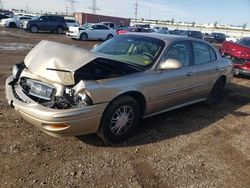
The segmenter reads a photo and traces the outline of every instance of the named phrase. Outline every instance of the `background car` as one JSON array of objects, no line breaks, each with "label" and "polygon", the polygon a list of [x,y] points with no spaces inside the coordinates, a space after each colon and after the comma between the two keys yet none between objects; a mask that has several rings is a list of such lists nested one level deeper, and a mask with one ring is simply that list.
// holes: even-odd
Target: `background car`
[{"label": "background car", "polygon": [[169,34],[169,31],[167,30],[161,30],[163,29],[156,31],[156,33],[165,34]]},{"label": "background car", "polygon": [[80,27],[69,27],[69,32],[66,33],[66,36],[67,35],[74,39],[79,39],[83,41],[90,40],[107,40],[117,35],[116,33],[113,29],[106,26],[102,24],[95,24],[87,23],[89,24],[85,24]]},{"label": "background car", "polygon": [[0,20],[9,18],[10,17],[3,14],[0,14]]},{"label": "background car", "polygon": [[180,35],[190,37],[199,39],[203,39],[203,34],[199,31],[194,31],[190,30],[188,31],[184,31],[180,33]]},{"label": "background car", "polygon": [[226,37],[225,41],[234,42],[238,41],[236,40],[238,39],[232,36],[226,35]]},{"label": "background car", "polygon": [[68,28],[72,26],[77,27],[81,26],[80,25],[79,22],[74,19],[66,18],[65,17],[65,21],[66,23]]},{"label": "background car", "polygon": [[0,21],[0,25],[1,25],[5,27],[15,28],[19,28],[23,26],[22,25],[23,21],[27,20],[31,20],[32,18],[32,16],[14,16],[9,18],[3,19]]},{"label": "background car", "polygon": [[119,35],[131,32],[138,32],[147,33],[154,32],[154,30],[150,28],[144,27],[130,27],[130,28],[122,30],[117,31],[116,33]]},{"label": "background car", "polygon": [[226,39],[226,35],[222,33],[212,33],[208,35],[209,36],[204,37],[204,41],[205,40],[211,43],[223,43]]},{"label": "background car", "polygon": [[68,28],[66,23],[64,17],[61,16],[48,15],[44,16],[36,17],[28,22],[25,29],[26,31],[30,31],[32,33],[36,33],[40,31],[46,31],[55,32],[59,34],[61,34],[65,31],[63,30],[67,30]]},{"label": "background car", "polygon": [[245,37],[235,42],[224,41],[222,46],[221,50],[220,50],[223,56],[228,58],[232,60],[234,64],[234,74],[238,75],[239,74],[243,74],[249,76],[250,76],[250,37]]},{"label": "background car", "polygon": [[101,24],[113,29],[117,28],[116,27],[116,24],[113,22],[100,22],[97,24]]}]

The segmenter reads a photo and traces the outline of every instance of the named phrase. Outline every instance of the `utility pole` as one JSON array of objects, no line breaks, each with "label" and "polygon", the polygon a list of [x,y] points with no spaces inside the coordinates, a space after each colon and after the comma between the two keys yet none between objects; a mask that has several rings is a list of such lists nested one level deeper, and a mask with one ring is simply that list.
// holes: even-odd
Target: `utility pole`
[{"label": "utility pole", "polygon": [[76,4],[80,3],[79,2],[75,0],[65,0],[66,6],[66,13],[68,13],[68,7],[67,3],[69,3],[71,14],[73,14],[76,10]]},{"label": "utility pole", "polygon": [[138,0],[136,0],[135,7],[135,20],[137,20],[138,10]]},{"label": "utility pole", "polygon": [[98,8],[96,4],[96,0],[92,0],[92,6],[87,8],[90,9],[91,9],[93,14],[95,14],[97,10],[102,10]]}]

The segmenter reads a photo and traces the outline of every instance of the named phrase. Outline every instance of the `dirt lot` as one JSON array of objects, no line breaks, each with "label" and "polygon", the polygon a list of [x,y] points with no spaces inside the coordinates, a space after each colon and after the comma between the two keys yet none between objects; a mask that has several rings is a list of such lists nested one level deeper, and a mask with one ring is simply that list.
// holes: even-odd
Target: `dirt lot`
[{"label": "dirt lot", "polygon": [[84,42],[71,40],[63,35],[57,35],[48,33],[42,34],[34,34],[26,33],[21,30],[7,29],[0,28],[0,137],[0,187],[126,187],[219,187],[250,188],[250,79],[245,77],[234,78],[223,99],[217,106],[209,107],[202,103],[159,115],[142,121],[138,133],[126,142],[112,146],[103,144],[95,135],[77,137],[59,138],[50,137],[31,125],[18,118],[13,109],[8,106],[5,100],[4,84],[7,77],[11,73],[11,69],[14,64],[22,61],[31,47],[42,39],[57,41],[89,49],[97,42]]}]

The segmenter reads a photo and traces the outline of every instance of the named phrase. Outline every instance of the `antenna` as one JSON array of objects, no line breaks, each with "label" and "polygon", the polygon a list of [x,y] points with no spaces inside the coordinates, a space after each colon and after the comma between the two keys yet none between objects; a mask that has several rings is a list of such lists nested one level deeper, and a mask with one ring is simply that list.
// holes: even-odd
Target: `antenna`
[{"label": "antenna", "polygon": [[135,19],[137,19],[138,11],[138,0],[136,0],[135,7]]},{"label": "antenna", "polygon": [[92,0],[92,6],[87,8],[90,9],[91,9],[93,14],[95,14],[97,10],[102,10],[98,8],[96,4],[96,0]]},{"label": "antenna", "polygon": [[72,14],[76,11],[76,4],[79,4],[79,2],[75,0],[65,0],[66,6],[66,14],[68,14],[68,7],[67,3],[69,3],[70,7],[70,10]]}]

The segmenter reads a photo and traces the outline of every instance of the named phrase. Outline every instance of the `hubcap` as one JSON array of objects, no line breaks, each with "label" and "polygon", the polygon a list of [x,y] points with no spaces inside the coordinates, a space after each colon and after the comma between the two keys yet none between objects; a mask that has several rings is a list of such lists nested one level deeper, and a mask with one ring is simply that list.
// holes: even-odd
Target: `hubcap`
[{"label": "hubcap", "polygon": [[58,29],[58,33],[61,34],[63,32],[62,28],[59,27]]},{"label": "hubcap", "polygon": [[81,38],[82,40],[86,40],[87,38],[88,37],[84,34],[80,36],[82,37]]},{"label": "hubcap", "polygon": [[31,29],[32,31],[33,32],[37,32],[37,28],[34,26],[33,25]]},{"label": "hubcap", "polygon": [[116,135],[121,135],[125,133],[130,127],[133,121],[134,117],[134,112],[132,108],[133,107],[127,106],[123,106],[119,108],[114,112],[114,113],[111,119],[110,125],[112,133]]}]

